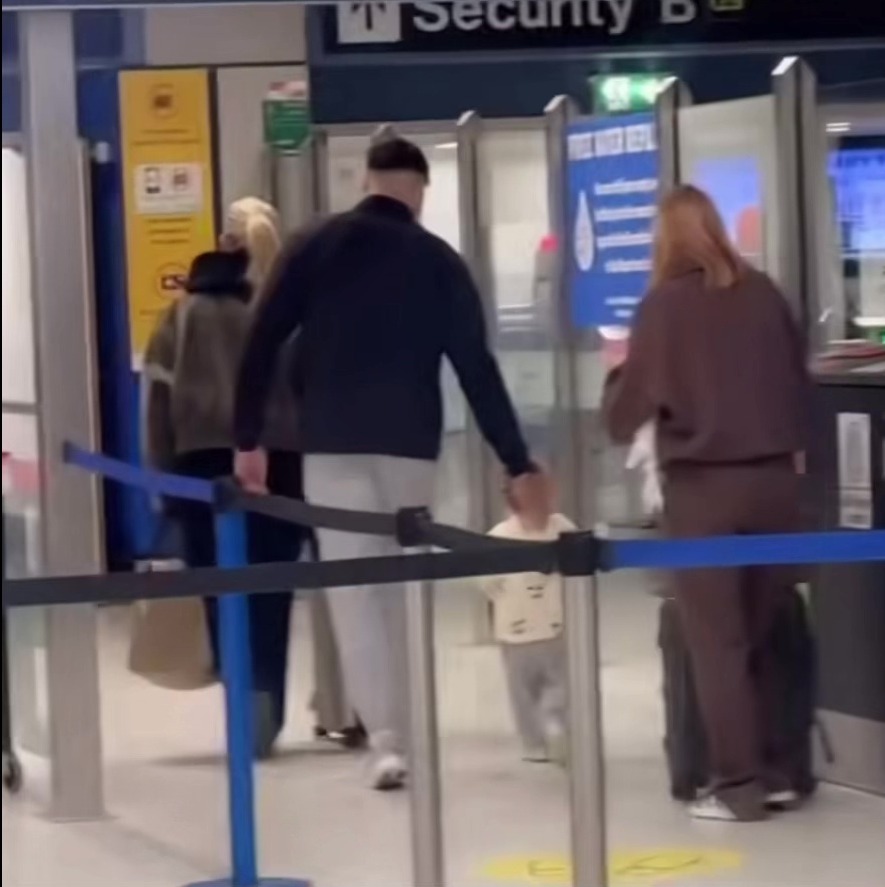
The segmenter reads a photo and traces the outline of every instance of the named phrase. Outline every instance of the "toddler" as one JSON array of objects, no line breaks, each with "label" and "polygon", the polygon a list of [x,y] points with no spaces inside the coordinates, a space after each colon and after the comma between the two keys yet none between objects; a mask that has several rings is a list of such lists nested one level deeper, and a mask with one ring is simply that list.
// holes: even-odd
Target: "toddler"
[{"label": "toddler", "polygon": [[[561,576],[554,574],[524,573],[488,578],[482,582],[483,590],[492,602],[494,634],[501,647],[511,702],[526,761],[565,763],[567,702]],[[576,528],[563,515],[553,515],[544,531],[536,532],[527,531],[516,517],[512,516],[492,529],[491,536],[529,541],[548,541]]]}]

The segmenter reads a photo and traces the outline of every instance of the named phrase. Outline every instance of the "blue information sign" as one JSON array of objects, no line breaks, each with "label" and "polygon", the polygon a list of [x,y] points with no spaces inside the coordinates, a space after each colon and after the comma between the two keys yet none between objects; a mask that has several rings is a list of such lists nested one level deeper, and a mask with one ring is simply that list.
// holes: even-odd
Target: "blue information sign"
[{"label": "blue information sign", "polygon": [[653,230],[658,188],[659,162],[654,115],[649,112],[600,118],[574,124],[567,131],[568,234],[572,316],[577,328],[616,326],[629,327],[636,309],[647,287],[651,265]]}]

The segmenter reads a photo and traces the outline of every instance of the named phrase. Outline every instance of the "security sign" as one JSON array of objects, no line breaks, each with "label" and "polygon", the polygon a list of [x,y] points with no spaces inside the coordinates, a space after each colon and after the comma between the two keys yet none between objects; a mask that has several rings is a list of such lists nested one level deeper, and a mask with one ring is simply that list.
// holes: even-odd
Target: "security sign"
[{"label": "security sign", "polygon": [[885,5],[879,0],[839,0],[838,9],[828,0],[780,0],[767,2],[744,0],[403,0],[341,2],[318,9],[314,14],[321,20],[324,53],[437,52],[547,50],[560,48],[587,49],[645,48],[666,45],[765,43],[811,41],[859,38],[870,39],[885,36]]}]

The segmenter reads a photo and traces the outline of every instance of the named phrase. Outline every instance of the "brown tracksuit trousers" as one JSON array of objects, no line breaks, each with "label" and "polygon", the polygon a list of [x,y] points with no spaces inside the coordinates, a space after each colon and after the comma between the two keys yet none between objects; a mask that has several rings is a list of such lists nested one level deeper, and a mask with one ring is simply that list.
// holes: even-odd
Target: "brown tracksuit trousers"
[{"label": "brown tracksuit trousers", "polygon": [[[793,567],[680,570],[675,577],[676,600],[692,660],[695,680],[710,747],[712,772],[719,789],[756,782],[779,787],[792,769],[765,715],[781,702],[775,698],[778,664],[768,643],[775,618],[798,577]],[[800,526],[800,480],[789,458],[740,465],[676,465],[666,470],[665,529],[672,538],[795,532]]]}]

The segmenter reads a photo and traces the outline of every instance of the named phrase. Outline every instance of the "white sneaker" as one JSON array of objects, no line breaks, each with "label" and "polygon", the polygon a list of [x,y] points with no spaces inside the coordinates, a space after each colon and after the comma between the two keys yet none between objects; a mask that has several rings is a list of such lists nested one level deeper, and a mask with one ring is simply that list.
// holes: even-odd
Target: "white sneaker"
[{"label": "white sneaker", "polygon": [[392,791],[402,789],[409,773],[405,761],[401,755],[391,753],[380,756],[373,764],[371,782],[373,789],[380,791]]},{"label": "white sneaker", "polygon": [[690,805],[688,809],[690,817],[700,820],[707,820],[731,822],[737,822],[739,817],[724,803],[714,795],[709,795]]},{"label": "white sneaker", "polygon": [[798,792],[792,789],[785,789],[769,792],[766,796],[765,800],[766,806],[773,808],[788,808],[797,805],[800,801],[800,796]]},{"label": "white sneaker", "polygon": [[549,723],[546,727],[546,741],[550,760],[561,767],[565,767],[568,762],[568,737],[564,726],[559,723]]}]

